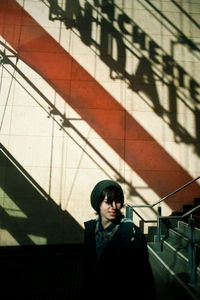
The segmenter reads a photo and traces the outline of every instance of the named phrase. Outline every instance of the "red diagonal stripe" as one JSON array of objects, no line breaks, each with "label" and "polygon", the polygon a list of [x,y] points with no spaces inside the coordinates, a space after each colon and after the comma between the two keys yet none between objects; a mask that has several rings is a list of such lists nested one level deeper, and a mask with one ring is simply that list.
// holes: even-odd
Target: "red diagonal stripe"
[{"label": "red diagonal stripe", "polygon": [[[58,44],[21,6],[15,0],[1,0],[0,5],[0,33],[6,40],[18,53],[19,57],[42,76],[71,106],[125,161],[160,197],[162,197],[193,178],[158,144],[158,143],[104,88],[84,69],[71,57],[69,53]],[[200,195],[200,186],[195,182],[189,189],[189,198],[185,199],[179,198],[179,204],[175,204],[173,200],[169,200],[169,204],[173,209],[182,204],[191,200]]]}]

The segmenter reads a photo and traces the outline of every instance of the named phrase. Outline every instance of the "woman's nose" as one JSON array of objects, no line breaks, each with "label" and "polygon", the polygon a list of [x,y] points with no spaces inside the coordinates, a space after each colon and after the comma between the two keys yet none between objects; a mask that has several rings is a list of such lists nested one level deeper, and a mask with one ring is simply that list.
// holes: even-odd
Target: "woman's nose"
[{"label": "woman's nose", "polygon": [[112,203],[112,206],[115,210],[116,208],[116,202],[114,200]]}]

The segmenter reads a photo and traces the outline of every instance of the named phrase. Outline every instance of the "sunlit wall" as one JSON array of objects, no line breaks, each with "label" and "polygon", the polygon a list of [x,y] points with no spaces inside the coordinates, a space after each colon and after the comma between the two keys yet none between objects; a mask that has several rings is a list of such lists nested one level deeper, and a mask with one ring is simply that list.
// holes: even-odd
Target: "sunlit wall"
[{"label": "sunlit wall", "polygon": [[[82,243],[84,221],[96,217],[90,205],[89,197],[92,189],[97,182],[107,178],[115,180],[121,184],[125,194],[127,204],[152,204],[181,186],[200,175],[200,85],[199,81],[200,61],[200,26],[199,22],[200,4],[198,0],[167,1],[161,0],[150,1],[128,0],[0,0],[0,7],[0,245],[46,244],[63,243]],[[193,203],[195,197],[200,197],[200,188],[198,181],[161,204],[163,214],[167,215],[182,208],[184,204]],[[138,209],[138,213],[146,220],[155,219],[157,207],[151,209]]]}]

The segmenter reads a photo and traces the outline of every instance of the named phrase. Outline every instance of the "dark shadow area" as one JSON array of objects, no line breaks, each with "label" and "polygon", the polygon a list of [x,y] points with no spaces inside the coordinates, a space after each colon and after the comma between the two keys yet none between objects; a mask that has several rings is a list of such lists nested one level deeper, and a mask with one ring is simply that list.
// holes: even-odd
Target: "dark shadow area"
[{"label": "dark shadow area", "polygon": [[[200,85],[174,58],[172,41],[172,53],[170,55],[133,20],[119,7],[116,5],[114,0],[93,1],[93,5],[86,1],[83,7],[78,0],[65,0],[61,6],[57,0],[51,1],[41,1],[49,5],[49,19],[52,21],[58,20],[64,23],[66,29],[70,29],[79,34],[82,42],[93,49],[93,50],[110,69],[110,77],[114,80],[121,79],[128,83],[130,89],[140,94],[141,101],[146,101],[145,96],[151,101],[147,103],[154,111],[174,132],[174,138],[177,143],[181,142],[193,146],[195,152],[200,155],[199,145],[200,141],[199,126],[200,113],[198,107],[200,100],[199,91]],[[151,3],[147,1],[151,8],[145,8],[150,12],[154,10],[160,15],[159,22],[165,21],[176,31],[177,43],[186,46],[195,53],[199,52],[199,49],[193,41],[185,35],[163,14]],[[195,136],[191,135],[189,131],[178,121],[178,102],[181,101],[193,116],[195,127]],[[165,86],[168,97],[169,108],[168,110],[160,97],[157,88],[157,82],[161,83]],[[138,63],[136,69],[131,71],[128,65],[127,60],[128,55],[134,57]],[[100,33],[100,39],[96,40],[92,34],[93,29],[98,29]],[[187,104],[192,103],[192,105]]]},{"label": "dark shadow area", "polygon": [[82,245],[66,245],[26,246],[0,247],[1,280],[1,292],[3,296],[3,299],[19,298],[20,299],[64,299],[77,300],[82,299],[83,249]]},{"label": "dark shadow area", "polygon": [[[83,230],[73,217],[67,212],[62,210],[24,169],[6,149],[1,143],[0,145],[0,186],[3,192],[5,193],[1,203],[0,212],[1,216],[0,227],[8,231],[20,245],[31,245],[35,244],[31,237],[40,238],[44,239],[44,244],[53,244],[80,243],[82,240]],[[22,212],[24,216],[20,216]]]}]

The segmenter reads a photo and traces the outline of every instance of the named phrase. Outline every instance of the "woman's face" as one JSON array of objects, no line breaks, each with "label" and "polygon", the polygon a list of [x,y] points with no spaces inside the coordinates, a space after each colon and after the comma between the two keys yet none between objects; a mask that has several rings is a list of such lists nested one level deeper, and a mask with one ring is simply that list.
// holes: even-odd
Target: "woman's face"
[{"label": "woman's face", "polygon": [[108,202],[108,200],[107,195],[106,195],[100,206],[100,215],[102,220],[102,224],[103,222],[107,223],[111,223],[112,222],[119,216],[121,207],[122,206],[120,202],[116,202],[115,200],[111,203]]}]

